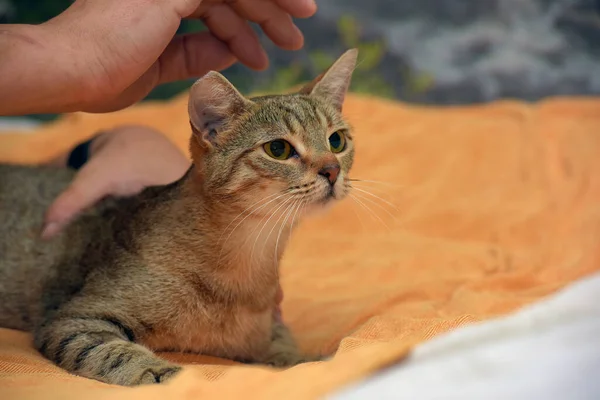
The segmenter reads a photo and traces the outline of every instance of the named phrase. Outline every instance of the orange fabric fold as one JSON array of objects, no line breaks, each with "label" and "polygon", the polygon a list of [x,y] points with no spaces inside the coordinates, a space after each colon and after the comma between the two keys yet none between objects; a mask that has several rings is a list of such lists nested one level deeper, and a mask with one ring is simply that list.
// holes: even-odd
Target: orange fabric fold
[{"label": "orange fabric fold", "polygon": [[[168,385],[127,388],[111,386],[67,374],[42,357],[32,348],[30,335],[0,328],[0,397],[4,399],[190,399],[194,398],[297,399],[317,398],[404,359],[415,345],[459,326],[509,313],[544,297],[599,268],[600,197],[600,98],[556,98],[535,104],[507,101],[464,107],[418,107],[351,94],[344,109],[355,128],[357,157],[352,176],[365,181],[357,183],[353,194],[326,214],[305,221],[293,236],[282,265],[282,281],[285,292],[284,316],[305,351],[335,353],[331,361],[301,365],[287,370],[242,365],[207,357],[164,353],[165,357],[190,366]],[[108,115],[72,114],[29,134],[0,134],[0,161],[34,163],[47,160],[98,131],[122,124],[142,123],[159,129],[185,150],[189,136],[185,94],[167,103],[147,103]]]}]

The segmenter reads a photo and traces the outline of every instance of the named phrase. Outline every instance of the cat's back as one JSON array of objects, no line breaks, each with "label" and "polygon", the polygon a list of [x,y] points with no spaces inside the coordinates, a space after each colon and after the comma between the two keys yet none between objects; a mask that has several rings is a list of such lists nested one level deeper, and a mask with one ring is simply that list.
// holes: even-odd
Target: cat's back
[{"label": "cat's back", "polygon": [[[0,164],[0,221],[0,259],[4,259],[10,248],[6,248],[9,244],[13,246],[21,244],[30,236],[38,236],[42,226],[45,211],[62,191],[67,188],[74,175],[72,170],[61,168],[28,166]],[[36,235],[29,235],[35,231]]]},{"label": "cat's back", "polygon": [[13,216],[11,220],[19,216],[26,216],[34,218],[40,223],[40,209],[42,213],[51,203],[69,184],[74,176],[74,171],[69,169],[52,167],[0,164],[0,212],[4,218]]},{"label": "cat's back", "polygon": [[27,324],[18,315],[24,314],[27,302],[38,296],[44,283],[53,272],[49,269],[68,249],[68,240],[63,236],[51,241],[41,241],[40,236],[45,211],[62,191],[67,188],[74,175],[74,171],[62,168],[23,166],[0,164],[0,228],[0,326],[27,329]]}]

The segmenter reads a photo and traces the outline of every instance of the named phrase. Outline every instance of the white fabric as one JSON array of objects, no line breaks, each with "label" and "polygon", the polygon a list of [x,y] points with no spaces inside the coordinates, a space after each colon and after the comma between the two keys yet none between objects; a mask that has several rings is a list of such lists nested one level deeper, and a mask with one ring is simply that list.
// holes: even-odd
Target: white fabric
[{"label": "white fabric", "polygon": [[0,134],[8,132],[12,133],[16,132],[23,133],[33,133],[35,129],[42,123],[30,118],[6,117],[0,117]]},{"label": "white fabric", "polygon": [[547,300],[534,304],[506,317],[465,327],[441,336],[419,346],[407,360],[366,381],[332,396],[331,400],[382,399],[401,399],[430,400],[437,399],[570,400],[600,400],[600,274],[596,274],[573,284]]}]

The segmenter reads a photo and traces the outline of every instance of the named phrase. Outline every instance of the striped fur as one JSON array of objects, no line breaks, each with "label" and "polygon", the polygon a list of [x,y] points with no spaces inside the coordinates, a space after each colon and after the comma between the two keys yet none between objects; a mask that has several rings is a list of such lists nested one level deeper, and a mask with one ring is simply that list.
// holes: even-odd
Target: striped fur
[{"label": "striped fur", "polygon": [[[132,385],[163,382],[176,375],[181,368],[157,356],[154,351],[185,351],[283,367],[314,359],[299,353],[287,327],[273,319],[273,307],[278,281],[278,266],[290,231],[305,214],[345,197],[354,150],[350,128],[341,116],[340,94],[346,90],[357,55],[351,51],[301,93],[245,99],[221,76],[214,72],[199,80],[190,94],[190,118],[194,132],[190,144],[194,164],[181,180],[163,187],[148,188],[139,195],[125,199],[107,199],[78,218],[58,237],[46,243],[37,238],[45,209],[70,182],[74,173],[63,169],[0,165],[0,278],[0,326],[33,331],[36,347],[48,358],[71,373],[113,384]],[[282,161],[271,158],[263,151],[262,143],[281,138],[288,140],[298,150],[298,157]],[[328,137],[336,131],[345,132],[348,144],[345,151],[333,155],[328,144]],[[319,171],[333,163],[340,166],[339,179],[332,185]],[[334,91],[335,81],[342,92]]]}]

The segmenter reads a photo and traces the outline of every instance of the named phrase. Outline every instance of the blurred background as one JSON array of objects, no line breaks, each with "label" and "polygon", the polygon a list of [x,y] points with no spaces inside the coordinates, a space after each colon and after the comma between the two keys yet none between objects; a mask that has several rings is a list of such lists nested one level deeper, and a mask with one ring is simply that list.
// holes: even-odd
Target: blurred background
[{"label": "blurred background", "polygon": [[[258,91],[277,92],[313,77],[326,67],[348,47],[360,48],[360,62],[353,79],[353,91],[420,104],[465,104],[509,98],[531,101],[554,95],[600,95],[600,0],[317,0],[320,9],[313,18],[297,21],[306,38],[305,49],[295,52],[282,51],[267,40],[263,40],[272,62],[268,71],[254,72],[238,64],[223,72],[244,94]],[[70,5],[71,0],[0,0],[0,23],[39,23],[52,18]],[[167,99],[186,89],[192,82],[186,81],[160,86],[149,95],[147,99]],[[185,21],[180,28],[181,33],[204,29],[200,21]],[[55,115],[31,116],[36,120],[51,120]]]}]

